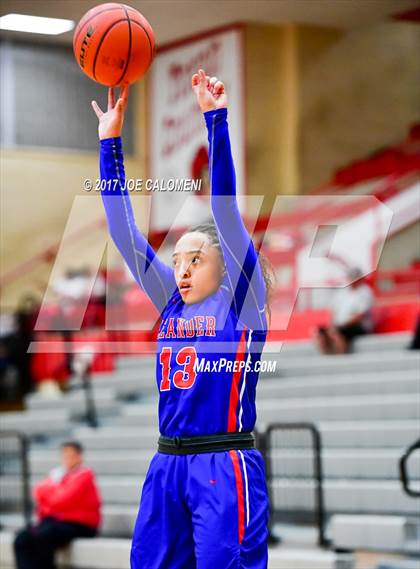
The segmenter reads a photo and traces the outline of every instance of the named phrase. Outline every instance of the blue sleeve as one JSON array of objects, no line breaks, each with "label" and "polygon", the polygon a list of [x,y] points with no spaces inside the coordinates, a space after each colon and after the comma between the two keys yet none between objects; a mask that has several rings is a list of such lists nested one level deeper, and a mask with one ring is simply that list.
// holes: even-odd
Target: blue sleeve
[{"label": "blue sleeve", "polygon": [[147,294],[160,313],[161,313],[176,288],[176,284],[173,272],[171,268],[159,260],[153,249],[137,227],[128,190],[125,187],[125,176],[122,145],[121,137],[104,139],[100,141],[100,172],[101,180],[109,181],[109,184],[104,184],[101,193],[110,234],[115,244],[128,266],[136,281]]},{"label": "blue sleeve", "polygon": [[266,295],[266,287],[260,263],[252,240],[245,227],[237,205],[235,173],[230,143],[227,119],[227,108],[205,111],[204,115],[208,131],[209,149],[209,173],[211,189],[211,200],[213,217],[216,225],[223,254],[226,268],[227,285],[230,290],[232,305],[239,320],[253,330],[266,330],[267,326],[265,313]]}]

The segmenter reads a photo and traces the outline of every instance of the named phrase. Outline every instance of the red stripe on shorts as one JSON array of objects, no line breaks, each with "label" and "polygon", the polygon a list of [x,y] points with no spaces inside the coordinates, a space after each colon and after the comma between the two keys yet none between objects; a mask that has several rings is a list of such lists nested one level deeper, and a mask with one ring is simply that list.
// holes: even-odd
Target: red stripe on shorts
[{"label": "red stripe on shorts", "polygon": [[238,534],[239,544],[241,544],[243,540],[245,531],[245,527],[244,496],[244,492],[242,476],[238,455],[236,450],[230,450],[229,453],[232,460],[235,476],[236,485],[238,501]]},{"label": "red stripe on shorts", "polygon": [[[236,432],[237,424],[237,408],[239,397],[239,385],[240,379],[243,369],[239,369],[233,373],[230,395],[228,417],[228,423],[227,432]],[[246,329],[244,329],[241,335],[234,363],[243,361],[246,349],[246,341],[245,337],[246,333]]]}]

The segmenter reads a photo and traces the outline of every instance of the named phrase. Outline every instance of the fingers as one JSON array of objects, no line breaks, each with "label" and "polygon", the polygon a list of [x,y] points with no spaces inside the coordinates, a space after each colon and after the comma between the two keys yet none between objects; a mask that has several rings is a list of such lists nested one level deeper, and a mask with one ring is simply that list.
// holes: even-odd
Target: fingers
[{"label": "fingers", "polygon": [[224,91],[225,87],[223,82],[221,80],[217,80],[214,86],[214,88],[216,91],[220,91],[220,90]]},{"label": "fingers", "polygon": [[108,89],[108,104],[107,109],[108,111],[113,109],[115,105],[115,94],[113,86]]},{"label": "fingers", "polygon": [[217,77],[214,76],[209,79],[209,88],[212,92],[214,89],[214,87],[217,81],[218,81]]},{"label": "fingers", "polygon": [[204,92],[206,88],[207,84],[207,77],[202,70],[199,70],[199,72],[194,74],[193,75],[191,80],[192,88],[200,92]]},{"label": "fingers", "polygon": [[219,95],[224,93],[225,89],[223,82],[221,81],[216,77],[212,77],[210,80],[209,90],[215,95]]},{"label": "fingers", "polygon": [[207,79],[205,73],[203,69],[199,69],[198,73],[199,79],[199,90],[200,92],[204,92],[206,90],[207,86]]},{"label": "fingers", "polygon": [[204,69],[199,69],[197,73],[193,74],[191,80],[192,87],[198,97],[208,97],[208,93],[212,96],[214,101],[218,100],[222,101],[221,97],[225,95],[225,88],[224,83],[215,76],[209,77],[211,76],[206,75]]},{"label": "fingers", "polygon": [[224,84],[215,76],[211,77],[205,74],[204,70],[199,69],[197,73],[192,76],[192,86],[195,87],[199,86],[201,89],[206,88],[213,94],[220,94],[224,93]]},{"label": "fingers", "polygon": [[91,104],[93,109],[95,113],[99,120],[101,118],[104,113],[103,112],[98,105],[96,101],[92,101]]},{"label": "fingers", "polygon": [[129,87],[130,86],[126,85],[122,88],[121,89],[120,96],[117,101],[115,108],[118,113],[122,113],[124,111],[128,101],[128,93]]},{"label": "fingers", "polygon": [[120,98],[122,99],[124,106],[126,106],[128,102],[129,85],[127,83],[121,90],[120,94]]},{"label": "fingers", "polygon": [[124,106],[123,100],[120,96],[117,101],[115,106],[114,109],[118,114],[122,113]]},{"label": "fingers", "polygon": [[225,91],[224,83],[222,81],[218,80],[216,80],[216,81],[213,88],[213,92],[218,95],[223,94]]}]

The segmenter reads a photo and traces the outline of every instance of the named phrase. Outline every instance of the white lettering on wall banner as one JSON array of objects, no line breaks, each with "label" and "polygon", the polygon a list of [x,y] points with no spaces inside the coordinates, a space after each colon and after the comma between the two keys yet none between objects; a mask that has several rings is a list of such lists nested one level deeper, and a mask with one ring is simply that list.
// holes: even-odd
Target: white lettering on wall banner
[{"label": "white lettering on wall banner", "polygon": [[[156,179],[201,179],[200,190],[193,192],[157,192],[152,195],[151,230],[165,230],[176,227],[185,227],[211,219],[209,200],[207,127],[191,87],[191,77],[201,67],[209,75],[218,77],[225,82],[229,102],[228,119],[232,150],[235,166],[238,197],[245,194],[243,67],[242,29],[232,29],[183,43],[157,54],[150,72],[149,95],[149,148],[150,152],[149,177]],[[242,200],[238,200],[241,210]]]}]

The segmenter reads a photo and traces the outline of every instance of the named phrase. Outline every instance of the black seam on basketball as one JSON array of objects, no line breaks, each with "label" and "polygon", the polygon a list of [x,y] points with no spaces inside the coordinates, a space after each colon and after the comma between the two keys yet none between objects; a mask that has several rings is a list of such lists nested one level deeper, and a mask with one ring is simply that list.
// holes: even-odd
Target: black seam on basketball
[{"label": "black seam on basketball", "polygon": [[73,39],[73,44],[75,45],[77,41],[81,31],[84,26],[97,16],[108,11],[117,10],[119,6],[118,6],[111,8],[107,8],[101,11],[94,14],[81,24],[81,22],[79,22],[78,27],[80,24],[80,29],[78,30],[76,35]]},{"label": "black seam on basketball", "polygon": [[112,23],[104,33],[98,45],[95,55],[92,71],[94,79],[96,80],[96,72],[95,72],[98,55],[103,42],[106,36],[113,27],[121,22],[126,21],[127,21],[126,18],[120,18],[122,19],[116,21]]},{"label": "black seam on basketball", "polygon": [[130,22],[131,22],[130,18],[126,9],[124,5],[122,5],[122,7],[126,15],[127,20],[128,24],[129,38],[128,52],[126,62],[122,74],[119,79],[115,84],[115,85],[119,85],[122,81],[127,71],[131,56],[132,44],[132,31]]},{"label": "black seam on basketball", "polygon": [[143,25],[135,20],[131,20],[131,22],[136,24],[138,25],[142,28],[146,35],[148,39],[150,48],[150,63],[153,59],[153,48],[151,40],[147,31]]}]

